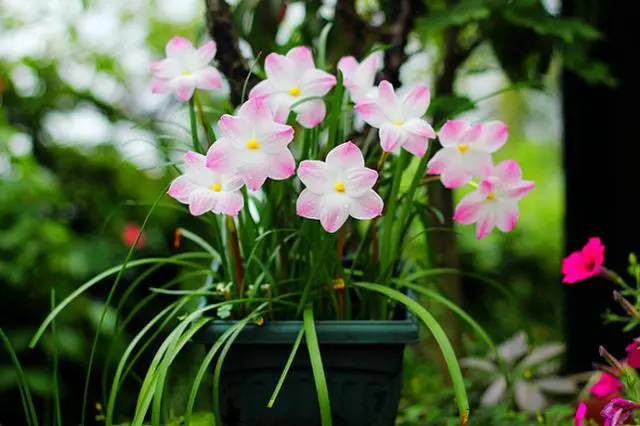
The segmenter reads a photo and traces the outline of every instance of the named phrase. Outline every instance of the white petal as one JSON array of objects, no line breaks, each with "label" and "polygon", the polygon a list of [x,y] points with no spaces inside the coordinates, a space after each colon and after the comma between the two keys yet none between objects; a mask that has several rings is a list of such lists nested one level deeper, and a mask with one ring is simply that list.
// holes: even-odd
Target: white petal
[{"label": "white petal", "polygon": [[333,186],[335,183],[336,176],[332,173],[332,169],[324,162],[315,160],[304,160],[299,165],[297,173],[298,176],[304,185],[316,194],[323,194],[329,192],[333,192]]},{"label": "white petal", "polygon": [[384,205],[382,198],[373,190],[371,189],[365,191],[363,195],[357,198],[351,199],[349,214],[356,219],[363,220],[367,220],[372,219],[381,215]]},{"label": "white petal", "polygon": [[525,367],[534,366],[540,363],[545,361],[549,361],[550,359],[562,354],[565,350],[565,345],[561,343],[549,343],[538,347],[531,351],[519,364],[521,367]]},{"label": "white petal", "polygon": [[527,352],[528,348],[528,339],[527,335],[524,331],[520,331],[513,336],[509,339],[501,344],[497,348],[499,354],[503,360],[507,363],[512,363],[521,357]]},{"label": "white petal", "polygon": [[535,385],[522,381],[517,381],[515,384],[515,395],[516,403],[521,410],[534,413],[543,409],[546,405],[546,400],[544,396]]},{"label": "white petal", "polygon": [[549,378],[544,378],[536,380],[535,383],[540,389],[550,393],[563,394],[572,394],[577,393],[578,387],[575,381],[569,378],[555,377]]},{"label": "white petal", "polygon": [[320,218],[322,203],[322,196],[315,193],[308,189],[304,189],[299,196],[296,203],[296,211],[299,216],[311,219],[319,220]]},{"label": "white petal", "polygon": [[507,383],[504,377],[499,377],[492,382],[490,386],[486,389],[481,398],[481,405],[494,405],[500,402],[503,398],[505,394],[507,387]]},{"label": "white petal", "polygon": [[324,195],[322,201],[323,204],[321,208],[320,219],[321,224],[326,231],[330,233],[336,232],[345,222],[349,216],[350,208],[350,201],[347,195],[335,193],[329,193]]},{"label": "white petal", "polygon": [[363,168],[365,164],[362,153],[358,147],[350,141],[341,144],[332,149],[327,155],[326,159],[326,163],[330,165],[337,170],[344,171],[351,169],[356,169]]}]

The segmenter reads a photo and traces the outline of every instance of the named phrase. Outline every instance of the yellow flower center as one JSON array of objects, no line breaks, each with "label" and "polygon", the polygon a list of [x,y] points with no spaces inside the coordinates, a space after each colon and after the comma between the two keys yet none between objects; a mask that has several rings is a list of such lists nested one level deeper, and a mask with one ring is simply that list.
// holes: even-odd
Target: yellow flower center
[{"label": "yellow flower center", "polygon": [[495,191],[493,191],[488,194],[487,193],[486,199],[490,201],[492,201],[496,199],[496,195]]},{"label": "yellow flower center", "polygon": [[392,123],[397,126],[401,126],[405,123],[403,121],[399,120],[395,121]]},{"label": "yellow flower center", "polygon": [[457,150],[462,153],[467,152],[469,148],[468,144],[461,144],[457,146]]},{"label": "yellow flower center", "polygon": [[182,72],[182,76],[187,77],[189,77],[193,75],[191,71],[185,70]]},{"label": "yellow flower center", "polygon": [[222,188],[221,184],[217,183],[214,184],[210,186],[210,188],[212,191],[216,192],[220,192],[222,189]]},{"label": "yellow flower center", "polygon": [[256,150],[260,148],[260,144],[254,137],[247,142],[246,147],[251,150]]},{"label": "yellow flower center", "polygon": [[296,87],[293,87],[289,89],[289,94],[294,97],[300,96],[301,92],[300,88]]},{"label": "yellow flower center", "polygon": [[343,183],[339,181],[335,183],[334,187],[336,192],[345,192],[345,187]]},{"label": "yellow flower center", "polygon": [[533,376],[533,374],[531,370],[526,370],[523,374],[524,378],[527,379],[531,379]]}]

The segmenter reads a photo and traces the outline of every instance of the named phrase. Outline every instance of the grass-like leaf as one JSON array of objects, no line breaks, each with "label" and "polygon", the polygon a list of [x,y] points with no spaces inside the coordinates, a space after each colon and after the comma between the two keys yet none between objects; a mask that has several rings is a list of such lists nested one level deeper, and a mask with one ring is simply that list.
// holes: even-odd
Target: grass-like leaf
[{"label": "grass-like leaf", "polygon": [[[60,393],[58,374],[59,363],[58,360],[58,338],[55,321],[51,324],[51,329],[53,344],[52,356],[53,360],[53,375],[52,379],[53,383],[53,398],[54,420],[54,425],[63,426],[60,401]],[[51,289],[51,309],[55,309],[55,290]]]},{"label": "grass-like leaf", "polygon": [[272,408],[279,393],[282,387],[288,373],[292,365],[304,335],[304,327],[302,327],[298,333],[291,352],[285,365],[282,373],[277,383],[273,393],[271,397],[268,402],[268,408]]},{"label": "grass-like leaf", "polygon": [[305,309],[303,317],[303,328],[306,338],[305,338],[310,359],[318,399],[321,422],[321,426],[332,426],[332,421],[331,406],[325,374],[321,356],[319,344],[315,327],[313,311],[310,306]]}]

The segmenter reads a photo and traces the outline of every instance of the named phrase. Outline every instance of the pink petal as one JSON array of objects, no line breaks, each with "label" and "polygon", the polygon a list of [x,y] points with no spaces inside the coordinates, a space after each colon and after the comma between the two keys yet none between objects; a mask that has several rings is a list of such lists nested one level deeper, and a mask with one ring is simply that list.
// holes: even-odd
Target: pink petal
[{"label": "pink petal", "polygon": [[485,198],[490,194],[496,190],[496,185],[493,180],[489,179],[484,179],[484,180],[480,182],[477,192],[484,198]]},{"label": "pink petal", "polygon": [[519,199],[523,197],[529,193],[529,192],[535,188],[535,183],[531,181],[521,181],[509,187],[505,191],[506,195],[514,198]]},{"label": "pink petal", "polygon": [[392,124],[388,124],[381,127],[379,133],[380,141],[382,148],[385,152],[392,152],[402,145],[402,132],[401,128],[397,126]]},{"label": "pink petal", "polygon": [[333,191],[333,181],[334,177],[330,168],[323,161],[309,160],[304,160],[299,164],[297,174],[304,185],[316,194],[322,194]]},{"label": "pink petal", "polygon": [[152,79],[151,88],[152,93],[157,94],[162,94],[167,93],[171,91],[171,85],[170,80],[162,79],[157,77]]},{"label": "pink petal", "polygon": [[347,56],[341,58],[338,63],[337,68],[342,72],[344,77],[345,85],[347,88],[347,79],[355,74],[358,68],[358,61],[352,56]]},{"label": "pink petal", "polygon": [[293,140],[294,134],[293,127],[286,125],[273,122],[271,123],[267,123],[259,126],[256,137],[260,141],[265,152],[272,154],[280,152],[287,147],[287,145]]},{"label": "pink petal", "polygon": [[[386,121],[403,121],[403,108],[401,103],[395,92],[393,86],[388,81],[384,80],[378,85],[378,97],[376,101],[386,117]],[[410,119],[414,117],[406,117]]]},{"label": "pink petal", "polygon": [[213,210],[216,203],[216,196],[214,192],[210,190],[203,188],[196,188],[190,195],[188,200],[190,213],[195,216],[199,216],[209,211]]},{"label": "pink petal", "polygon": [[368,123],[371,127],[379,128],[389,121],[376,101],[365,101],[357,104],[354,108],[360,115],[364,121]]},{"label": "pink petal", "polygon": [[379,85],[379,98],[382,105],[394,105],[398,104],[398,99],[396,95],[392,84],[385,80],[382,80]]},{"label": "pink petal", "polygon": [[194,57],[196,64],[199,68],[209,65],[214,58],[217,50],[216,42],[212,40],[205,43],[196,50]]},{"label": "pink petal", "polygon": [[218,125],[224,136],[230,140],[230,142],[245,144],[249,139],[250,130],[247,125],[250,121],[245,119],[227,114],[224,114],[219,120]]},{"label": "pink petal", "polygon": [[206,160],[205,156],[199,153],[192,151],[187,151],[184,155],[184,161],[188,167],[186,168],[193,167],[200,167],[205,166]]},{"label": "pink petal", "polygon": [[500,163],[494,167],[492,174],[497,177],[506,184],[515,183],[521,181],[522,177],[522,171],[520,167],[516,161],[512,160],[505,160]]},{"label": "pink petal", "polygon": [[240,190],[244,183],[241,177],[234,171],[234,173],[230,175],[224,176],[223,181],[223,190],[227,192],[232,192]]},{"label": "pink petal", "polygon": [[362,153],[358,147],[350,141],[348,141],[333,148],[327,155],[326,162],[337,170],[341,170],[343,171],[354,168],[363,168],[365,164]]},{"label": "pink petal", "polygon": [[214,210],[214,213],[220,213],[230,215],[235,217],[242,208],[243,208],[244,204],[243,196],[238,192],[222,192],[217,197],[217,203]]},{"label": "pink petal", "polygon": [[183,101],[188,101],[192,97],[195,90],[195,80],[190,77],[187,78],[183,77],[175,79],[176,89],[176,96],[178,100]]},{"label": "pink petal", "polygon": [[460,153],[456,149],[452,148],[443,148],[436,152],[436,154],[431,158],[427,164],[427,174],[440,174],[449,168],[457,165],[460,161]]},{"label": "pink petal", "polygon": [[490,153],[472,149],[469,149],[468,151],[461,154],[459,166],[472,178],[484,178],[492,171],[492,161]]},{"label": "pink petal", "polygon": [[174,36],[167,44],[165,50],[166,56],[169,58],[182,58],[195,50],[191,42],[187,39],[183,37],[179,36]]},{"label": "pink petal", "polygon": [[418,85],[411,90],[407,95],[405,95],[402,101],[402,109],[403,115],[407,118],[421,118],[426,112],[430,102],[430,89],[425,85]]},{"label": "pink petal", "polygon": [[273,82],[268,80],[263,80],[256,85],[249,93],[249,98],[260,97],[267,97],[271,95],[278,90],[273,84]]},{"label": "pink petal", "polygon": [[315,193],[308,189],[304,189],[299,196],[296,203],[296,211],[299,216],[311,219],[320,219],[321,209],[321,204],[322,196]]},{"label": "pink petal", "polygon": [[265,70],[269,80],[279,81],[284,84],[287,82],[294,81],[295,76],[294,65],[290,59],[282,55],[275,53],[270,53],[265,60]]},{"label": "pink petal", "polygon": [[268,176],[268,164],[266,167],[262,167],[255,165],[244,167],[240,167],[238,171],[248,189],[254,192],[260,189],[266,180]]},{"label": "pink petal", "polygon": [[454,220],[462,224],[470,224],[476,222],[479,218],[481,214],[482,210],[483,202],[479,200],[477,195],[473,195],[476,193],[472,193],[467,195],[462,199],[458,205],[455,210],[454,216]]},{"label": "pink petal", "polygon": [[480,215],[480,217],[476,224],[476,239],[480,240],[487,236],[491,231],[494,228],[495,224],[492,219],[491,215],[485,213]]},{"label": "pink petal", "polygon": [[324,101],[320,99],[312,100],[302,103],[296,108],[297,116],[297,120],[304,128],[313,128],[322,122],[326,114],[326,107]]},{"label": "pink petal", "polygon": [[215,68],[211,67],[207,67],[195,73],[196,84],[196,88],[204,90],[216,90],[222,88],[222,78],[219,72]]},{"label": "pink petal", "polygon": [[378,65],[380,57],[380,52],[374,52],[366,57],[359,66],[356,72],[355,78],[357,82],[360,86],[365,86],[369,87],[373,86],[378,68]]},{"label": "pink petal", "polygon": [[206,167],[219,173],[230,174],[235,171],[236,164],[236,150],[234,145],[227,138],[218,138],[209,149],[206,156]]},{"label": "pink petal", "polygon": [[432,127],[426,120],[418,118],[408,119],[402,126],[402,128],[414,135],[427,139],[435,138],[436,134]]},{"label": "pink petal", "polygon": [[290,59],[295,63],[297,70],[301,72],[315,68],[314,62],[311,50],[305,46],[298,46],[289,50],[285,57]]},{"label": "pink petal", "polygon": [[443,126],[440,131],[438,135],[441,145],[445,147],[454,147],[458,145],[460,140],[463,136],[471,127],[469,123],[465,121],[461,120],[448,120]]},{"label": "pink petal", "polygon": [[346,174],[345,185],[345,191],[351,198],[357,198],[361,196],[372,188],[377,180],[379,174],[374,170],[362,167],[364,168],[357,169],[350,171]]},{"label": "pink petal", "polygon": [[327,94],[332,88],[336,84],[336,80],[335,76],[321,70],[315,69],[305,71],[302,77],[301,90],[305,97],[322,96]]},{"label": "pink petal", "polygon": [[296,165],[295,160],[291,152],[286,148],[274,155],[270,155],[270,159],[271,161],[268,173],[268,177],[275,180],[283,180],[292,176],[295,172]]},{"label": "pink petal", "polygon": [[405,137],[407,138],[402,147],[415,156],[421,157],[425,154],[428,148],[428,139],[424,137],[413,134],[410,134]]},{"label": "pink petal", "polygon": [[170,186],[168,191],[168,195],[183,203],[187,203],[191,192],[194,188],[194,185],[189,181],[185,175],[181,175],[174,179]]},{"label": "pink petal", "polygon": [[505,203],[506,204],[501,204],[500,208],[497,212],[496,217],[496,227],[500,230],[504,232],[511,232],[514,228],[518,221],[519,211],[517,204]]},{"label": "pink petal", "polygon": [[251,98],[241,105],[238,111],[237,116],[248,121],[253,123],[258,122],[273,122],[273,114],[269,108],[265,99],[260,97]]},{"label": "pink petal", "polygon": [[[323,198],[324,203],[321,208],[320,219],[321,224],[325,230],[330,233],[336,232],[346,221],[349,216],[350,207],[346,197],[329,197],[325,195]],[[345,198],[345,202],[341,200]]]},{"label": "pink petal", "polygon": [[382,198],[373,190],[369,189],[360,197],[352,199],[350,206],[350,215],[356,219],[363,220],[367,220],[381,215],[384,205]]},{"label": "pink petal", "polygon": [[171,59],[165,59],[160,61],[152,63],[150,66],[150,70],[152,74],[156,77],[162,79],[170,79],[174,78],[180,74],[179,63],[178,61]]},{"label": "pink petal", "polygon": [[471,180],[471,176],[464,170],[457,165],[446,169],[441,173],[441,181],[444,186],[451,189],[461,187]]},{"label": "pink petal", "polygon": [[482,130],[481,134],[480,143],[487,152],[492,153],[498,150],[506,143],[508,136],[508,126],[499,121],[490,121],[492,122],[485,123],[481,125]]}]

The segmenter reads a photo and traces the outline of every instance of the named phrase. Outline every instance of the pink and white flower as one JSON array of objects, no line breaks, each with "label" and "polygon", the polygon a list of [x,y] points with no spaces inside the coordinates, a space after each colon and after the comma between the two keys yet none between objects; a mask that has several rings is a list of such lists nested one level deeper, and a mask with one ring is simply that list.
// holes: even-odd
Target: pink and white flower
[{"label": "pink and white flower", "polygon": [[380,215],[383,208],[383,199],[372,189],[379,174],[374,170],[365,167],[363,156],[359,148],[353,142],[348,141],[331,149],[326,158],[326,162],[320,161],[307,160],[300,163],[297,174],[306,187],[300,195],[297,201],[297,214],[306,218],[320,220],[321,224],[326,231],[332,233],[338,230],[345,222],[349,216],[362,220],[371,219]]},{"label": "pink and white flower", "polygon": [[196,217],[210,211],[219,214],[224,214],[236,216],[242,208],[244,203],[243,198],[239,190],[242,186],[242,179],[236,174],[226,174],[213,171],[205,166],[206,159],[204,155],[191,151],[184,154],[185,166],[185,171],[183,175],[177,177],[172,183],[168,191],[169,195],[182,203],[189,205],[190,213]]},{"label": "pink and white flower", "polygon": [[505,144],[508,136],[508,129],[506,125],[498,121],[472,124],[462,120],[448,120],[438,134],[440,142],[443,148],[438,151],[428,163],[427,174],[440,174],[443,185],[448,188],[456,188],[464,185],[473,178],[481,178],[486,176],[492,168],[492,160],[491,155]]},{"label": "pink and white flower", "polygon": [[490,174],[480,184],[478,189],[464,197],[455,209],[454,220],[463,224],[476,223],[476,237],[481,240],[495,227],[504,232],[509,232],[514,228],[518,220],[519,213],[518,204],[519,200],[532,190],[535,186],[534,182],[522,180],[522,172],[520,167],[514,160],[505,160],[493,168]]},{"label": "pink and white flower", "polygon": [[376,73],[378,69],[378,65],[380,61],[380,52],[374,52],[369,55],[360,63],[352,56],[342,57],[338,63],[338,69],[343,73],[343,83],[349,92],[351,99],[356,103],[377,97],[377,89],[374,85]]},{"label": "pink and white flower", "polygon": [[192,96],[195,89],[208,90],[214,90],[222,88],[222,78],[217,69],[210,65],[216,53],[216,45],[215,41],[209,41],[196,50],[190,41],[177,35],[168,42],[165,49],[167,58],[151,64],[150,70],[154,75],[151,87],[153,93],[175,93],[177,98],[181,101],[188,101]]},{"label": "pink and white flower", "polygon": [[257,97],[266,99],[270,108],[274,111],[276,121],[283,123],[287,120],[288,115],[291,110],[297,114],[297,121],[306,128],[316,127],[324,118],[326,114],[325,102],[321,99],[311,99],[300,102],[305,99],[322,97],[327,94],[336,83],[336,77],[316,68],[310,49],[303,46],[292,48],[286,55],[274,53],[269,54],[265,60],[265,68],[267,79],[259,83],[250,91],[249,98]]},{"label": "pink and white flower", "polygon": [[292,141],[294,134],[293,127],[274,121],[272,112],[262,98],[251,98],[240,107],[236,116],[226,114],[221,117],[218,124],[222,135],[210,148],[207,154],[206,166],[214,170],[230,173],[236,170],[248,188],[252,191],[258,190],[264,183],[267,178],[282,180],[288,178],[294,174],[296,165],[294,158],[287,145]]},{"label": "pink and white flower", "polygon": [[378,97],[374,99],[364,100],[356,105],[355,109],[368,124],[379,129],[380,143],[385,152],[398,152],[401,147],[413,154],[421,157],[427,152],[428,140],[436,136],[434,131],[430,124],[422,118],[426,112],[430,102],[430,91],[426,85],[418,85],[400,98],[396,94],[392,85],[387,81],[382,81],[379,86]]}]

